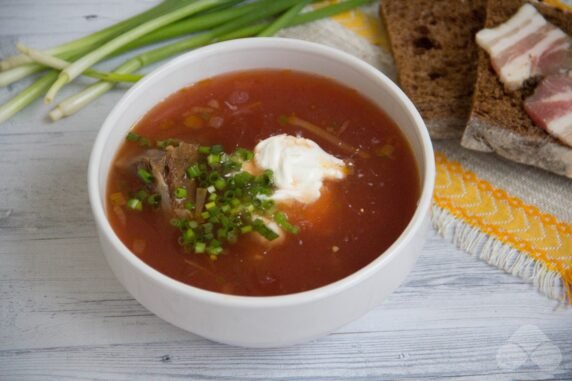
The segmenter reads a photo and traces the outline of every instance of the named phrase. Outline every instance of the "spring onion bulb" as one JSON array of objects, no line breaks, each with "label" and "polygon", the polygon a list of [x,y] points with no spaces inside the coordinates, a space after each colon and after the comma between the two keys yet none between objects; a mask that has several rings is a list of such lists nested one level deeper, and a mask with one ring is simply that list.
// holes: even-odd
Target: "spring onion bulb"
[{"label": "spring onion bulb", "polygon": [[[39,72],[47,68],[42,65],[35,63],[28,56],[24,55],[22,56],[29,59],[29,63],[24,64],[5,71],[0,73],[0,87],[6,86],[19,80],[31,75]],[[89,51],[89,47],[87,47],[80,51],[79,50],[75,53],[62,53],[57,55],[57,57],[63,59],[68,60],[72,60],[77,58],[81,55]]]},{"label": "spring onion bulb", "polygon": [[0,62],[0,71],[3,71],[8,70],[12,68],[20,66],[25,64],[31,62],[28,57],[22,55],[18,55],[16,56],[12,56],[5,59]]},{"label": "spring onion bulb", "polygon": [[8,119],[31,103],[40,96],[53,84],[57,77],[57,71],[50,71],[24,90],[7,102],[0,106],[0,124]]},{"label": "spring onion bulb", "polygon": [[40,72],[45,69],[41,65],[33,64],[33,63],[17,67],[1,72],[0,73],[0,87],[4,87],[16,82],[33,74]]},{"label": "spring onion bulb", "polygon": [[18,51],[27,56],[33,61],[52,68],[61,70],[69,64],[66,61],[56,57],[57,56],[52,56],[30,48],[22,43],[17,43],[16,47]]},{"label": "spring onion bulb", "polygon": [[115,38],[85,55],[61,71],[56,81],[49,89],[45,97],[45,103],[51,103],[53,99],[61,88],[73,80],[91,66],[105,58],[116,50],[146,34],[179,20],[197,13],[217,6],[223,5],[230,0],[199,0],[188,5],[142,24]]},{"label": "spring onion bulb", "polygon": [[[89,86],[83,90],[67,98],[50,111],[48,115],[53,122],[75,113],[96,99],[110,90],[115,86],[115,82],[100,81]],[[114,73],[117,74],[125,74],[133,72],[140,68],[139,64],[137,60],[131,60],[126,62],[117,68]]]},{"label": "spring onion bulb", "polygon": [[[54,69],[62,70],[69,66],[72,63],[56,57],[48,55],[40,51],[32,49],[19,42],[16,46],[19,51],[28,56],[35,62]],[[142,78],[142,75],[125,74],[100,72],[93,69],[88,69],[83,73],[86,75],[95,78],[113,82],[135,82]]]}]

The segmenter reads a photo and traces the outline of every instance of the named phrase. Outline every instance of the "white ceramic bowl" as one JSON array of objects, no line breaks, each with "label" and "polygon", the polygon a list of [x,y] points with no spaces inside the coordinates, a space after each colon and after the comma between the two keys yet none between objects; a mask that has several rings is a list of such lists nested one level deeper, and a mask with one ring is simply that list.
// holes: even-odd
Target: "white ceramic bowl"
[{"label": "white ceramic bowl", "polygon": [[[273,347],[299,343],[324,335],[361,316],[375,307],[402,282],[413,266],[421,251],[429,221],[431,198],[434,185],[435,168],[432,146],[425,125],[412,103],[394,83],[376,69],[351,55],[317,44],[294,40],[273,38],[256,38],[220,43],[191,52],[169,62],[148,75],[125,94],[106,119],[97,137],[90,160],[88,177],[89,195],[103,251],[114,274],[135,299],[158,316],[178,327],[218,342],[249,347]],[[283,296],[265,297],[232,296],[203,290],[176,281],[151,268],[128,250],[114,233],[106,217],[105,206],[105,191],[110,165],[128,130],[156,104],[181,88],[206,78],[229,72],[260,68],[292,69],[326,76],[354,88],[377,104],[397,123],[411,145],[419,171],[422,190],[417,209],[410,223],[394,244],[370,264],[348,277],[323,287],[305,292]]]}]

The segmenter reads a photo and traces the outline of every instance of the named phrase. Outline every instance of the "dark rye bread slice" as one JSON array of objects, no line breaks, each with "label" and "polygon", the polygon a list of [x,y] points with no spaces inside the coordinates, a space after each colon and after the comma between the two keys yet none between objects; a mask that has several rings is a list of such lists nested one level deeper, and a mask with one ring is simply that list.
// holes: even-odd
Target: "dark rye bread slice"
[{"label": "dark rye bread slice", "polygon": [[461,136],[468,120],[476,75],[478,50],[473,35],[484,26],[484,12],[486,0],[381,0],[381,15],[388,32],[390,44],[398,72],[398,79],[400,86],[418,108],[427,125],[430,135],[434,138],[452,138]]},{"label": "dark rye bread slice", "polygon": [[[542,129],[534,125],[523,108],[523,101],[530,92],[530,89],[511,92],[506,91],[492,68],[488,54],[479,48],[479,65],[471,115],[461,143],[463,147],[484,152],[494,152],[510,160],[542,168],[572,178],[572,149],[560,143]],[[488,0],[486,27],[495,27],[513,16],[525,2],[521,0]],[[532,3],[544,16],[547,20],[560,28],[568,34],[572,36],[572,14],[543,4]]]}]

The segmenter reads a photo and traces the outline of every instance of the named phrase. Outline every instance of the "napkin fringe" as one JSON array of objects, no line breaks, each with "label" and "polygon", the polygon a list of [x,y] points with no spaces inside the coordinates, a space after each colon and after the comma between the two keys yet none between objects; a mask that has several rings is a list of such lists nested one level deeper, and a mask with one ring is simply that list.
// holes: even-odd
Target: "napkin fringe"
[{"label": "napkin fringe", "polygon": [[453,243],[459,248],[480,259],[507,272],[519,277],[533,284],[543,293],[549,297],[564,302],[572,302],[570,295],[560,273],[548,269],[546,265],[509,245],[502,242],[486,234],[479,229],[455,217],[444,209],[434,205],[432,212],[433,225],[439,234]]}]

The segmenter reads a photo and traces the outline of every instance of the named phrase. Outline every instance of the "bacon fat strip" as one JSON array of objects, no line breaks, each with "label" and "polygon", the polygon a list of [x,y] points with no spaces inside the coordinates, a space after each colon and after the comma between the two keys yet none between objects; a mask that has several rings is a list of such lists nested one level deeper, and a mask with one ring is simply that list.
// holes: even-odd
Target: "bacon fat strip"
[{"label": "bacon fat strip", "polygon": [[552,75],[544,79],[537,87],[533,95],[527,98],[525,102],[525,109],[527,113],[536,125],[544,129],[550,134],[566,145],[572,147],[572,77],[565,75]]},{"label": "bacon fat strip", "polygon": [[477,43],[489,53],[494,68],[501,81],[508,90],[518,90],[526,80],[534,76],[547,75],[566,72],[572,68],[572,39],[558,28],[546,21],[542,15],[531,4],[524,4],[515,15],[504,23],[494,28],[484,29],[478,32],[476,36]]}]

